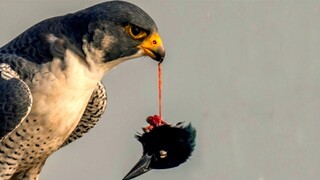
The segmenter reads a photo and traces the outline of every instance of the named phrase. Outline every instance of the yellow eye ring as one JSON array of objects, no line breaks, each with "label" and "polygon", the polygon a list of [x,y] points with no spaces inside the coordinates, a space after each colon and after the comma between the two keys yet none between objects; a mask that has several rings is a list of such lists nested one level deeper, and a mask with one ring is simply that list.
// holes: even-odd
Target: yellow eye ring
[{"label": "yellow eye ring", "polygon": [[146,31],[141,28],[140,28],[137,26],[132,25],[128,25],[126,26],[125,27],[125,28],[127,32],[132,38],[138,40],[136,39],[140,39],[146,37],[147,35]]}]

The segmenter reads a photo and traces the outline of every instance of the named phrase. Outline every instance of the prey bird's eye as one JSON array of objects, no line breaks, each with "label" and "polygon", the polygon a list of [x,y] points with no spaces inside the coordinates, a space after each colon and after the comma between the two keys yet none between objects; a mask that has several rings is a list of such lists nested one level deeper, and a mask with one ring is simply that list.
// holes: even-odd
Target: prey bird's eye
[{"label": "prey bird's eye", "polygon": [[162,159],[167,157],[167,152],[163,150],[161,150],[159,151],[160,157],[161,159],[162,157]]},{"label": "prey bird's eye", "polygon": [[132,38],[137,39],[141,39],[147,36],[147,32],[141,28],[137,26],[132,25],[128,25],[125,27],[127,32]]}]

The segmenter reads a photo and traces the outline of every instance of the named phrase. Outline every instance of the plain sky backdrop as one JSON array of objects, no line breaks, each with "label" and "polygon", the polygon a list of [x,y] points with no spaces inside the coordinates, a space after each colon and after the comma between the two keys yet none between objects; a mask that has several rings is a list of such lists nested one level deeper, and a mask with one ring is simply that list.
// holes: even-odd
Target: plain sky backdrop
[{"label": "plain sky backdrop", "polygon": [[[196,151],[188,162],[176,168],[167,170],[154,170],[135,179],[138,180],[313,180],[320,179],[320,1],[304,1],[292,0],[276,1],[241,0],[211,1],[165,0],[158,1],[136,0],[130,1],[139,6],[152,16],[157,24],[166,47],[167,54],[163,67],[163,113],[167,121],[175,123],[181,121],[192,122],[198,131]],[[147,58],[142,58],[122,64],[108,74],[103,80],[108,92],[108,108],[102,120],[87,134],[81,139],[60,150],[49,158],[40,177],[41,180],[120,180],[127,173],[140,157],[142,153],[142,147],[132,136],[144,126],[146,117],[157,113],[157,90],[156,63]],[[0,0],[0,45],[3,45],[34,24],[44,19],[76,11],[101,2],[100,0]]]}]

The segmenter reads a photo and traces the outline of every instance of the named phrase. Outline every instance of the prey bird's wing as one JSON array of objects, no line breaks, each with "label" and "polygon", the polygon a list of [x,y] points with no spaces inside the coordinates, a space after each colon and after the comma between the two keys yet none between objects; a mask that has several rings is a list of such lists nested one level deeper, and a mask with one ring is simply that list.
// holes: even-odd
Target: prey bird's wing
[{"label": "prey bird's wing", "polygon": [[[0,142],[8,135],[26,118],[29,113],[31,109],[32,103],[32,96],[29,87],[20,78],[19,73],[14,70],[14,69],[18,68],[19,65],[23,65],[23,63],[19,63],[19,61],[23,61],[23,58],[18,57],[14,55],[0,54]],[[10,62],[15,62],[16,68],[10,66]]]},{"label": "prey bird's wing", "polygon": [[72,142],[81,137],[82,137],[83,134],[87,132],[96,125],[96,124],[101,118],[106,108],[107,101],[107,97],[106,90],[102,82],[98,82],[97,86],[93,92],[85,110],[85,111],[78,125],[77,126],[62,146],[62,147]]}]

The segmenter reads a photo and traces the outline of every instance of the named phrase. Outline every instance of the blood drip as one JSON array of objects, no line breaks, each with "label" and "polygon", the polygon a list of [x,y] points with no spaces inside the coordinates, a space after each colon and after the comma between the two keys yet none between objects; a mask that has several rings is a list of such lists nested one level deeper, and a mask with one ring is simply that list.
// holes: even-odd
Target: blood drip
[{"label": "blood drip", "polygon": [[158,99],[159,115],[161,121],[162,118],[162,70],[161,63],[159,63],[158,66]]},{"label": "blood drip", "polygon": [[159,63],[158,66],[158,107],[159,115],[149,116],[146,120],[148,123],[150,125],[142,129],[146,132],[149,132],[151,130],[155,127],[163,125],[167,125],[167,124],[162,118],[162,70],[161,63]]}]

